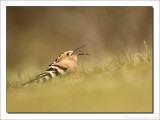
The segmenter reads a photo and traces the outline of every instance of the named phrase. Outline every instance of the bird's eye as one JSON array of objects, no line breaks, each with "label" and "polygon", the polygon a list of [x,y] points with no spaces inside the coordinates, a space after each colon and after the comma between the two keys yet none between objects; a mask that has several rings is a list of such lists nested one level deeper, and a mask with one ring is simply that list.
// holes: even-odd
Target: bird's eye
[{"label": "bird's eye", "polygon": [[69,53],[67,53],[66,56],[69,56]]}]

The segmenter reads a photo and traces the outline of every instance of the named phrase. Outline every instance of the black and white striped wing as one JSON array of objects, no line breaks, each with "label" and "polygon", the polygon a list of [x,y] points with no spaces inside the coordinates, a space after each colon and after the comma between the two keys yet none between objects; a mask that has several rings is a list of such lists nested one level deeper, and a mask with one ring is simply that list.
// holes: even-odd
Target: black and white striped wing
[{"label": "black and white striped wing", "polygon": [[22,85],[27,86],[31,83],[34,82],[40,82],[38,81],[44,82],[49,80],[50,79],[54,78],[56,76],[60,75],[64,75],[67,69],[68,68],[61,67],[63,66],[56,65],[52,64],[54,65],[50,65],[50,66],[45,72],[40,74],[34,78],[34,79],[27,82]]}]

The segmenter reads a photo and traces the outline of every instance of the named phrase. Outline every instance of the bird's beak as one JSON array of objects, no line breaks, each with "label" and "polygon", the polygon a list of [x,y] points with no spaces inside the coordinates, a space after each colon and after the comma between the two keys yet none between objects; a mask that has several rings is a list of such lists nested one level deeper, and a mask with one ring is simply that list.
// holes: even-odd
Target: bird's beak
[{"label": "bird's beak", "polygon": [[82,53],[81,47],[82,48],[86,46],[88,45],[83,45],[79,47],[72,51],[74,52],[71,54],[78,55],[76,56],[81,55],[91,55],[87,53]]},{"label": "bird's beak", "polygon": [[81,54],[77,54],[80,55],[91,55],[88,53],[79,53]]}]

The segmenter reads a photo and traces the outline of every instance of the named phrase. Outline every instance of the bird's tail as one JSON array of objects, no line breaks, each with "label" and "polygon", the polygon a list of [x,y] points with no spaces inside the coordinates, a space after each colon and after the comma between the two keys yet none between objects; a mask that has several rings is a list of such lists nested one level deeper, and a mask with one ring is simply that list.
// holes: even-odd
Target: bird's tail
[{"label": "bird's tail", "polygon": [[28,86],[32,83],[43,82],[47,81],[52,78],[54,78],[54,77],[59,75],[63,75],[67,69],[68,68],[61,67],[63,66],[55,65],[51,65],[45,72],[40,74],[33,79],[25,83],[23,83],[23,86],[27,87]]},{"label": "bird's tail", "polygon": [[56,73],[52,71],[45,71],[45,72],[40,74],[33,79],[27,82],[23,83],[23,86],[26,87],[33,83],[43,82],[47,81],[52,78],[56,76]]}]

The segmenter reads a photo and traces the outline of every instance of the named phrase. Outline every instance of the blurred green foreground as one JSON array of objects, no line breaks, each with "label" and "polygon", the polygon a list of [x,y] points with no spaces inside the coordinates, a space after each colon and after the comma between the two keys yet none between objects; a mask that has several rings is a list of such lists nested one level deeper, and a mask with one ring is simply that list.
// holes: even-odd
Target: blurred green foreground
[{"label": "blurred green foreground", "polygon": [[[42,84],[42,83],[25,88],[18,86],[19,82],[15,82],[13,78],[19,75],[16,75],[15,71],[10,71],[10,76],[8,76],[7,89],[7,112],[152,112],[152,62],[150,61],[145,62],[145,61],[128,63],[119,59],[118,62],[108,61],[103,62],[98,65],[84,64],[80,64],[76,73],[71,75],[56,78]],[[17,80],[22,78],[28,80],[30,77],[24,74],[20,74]],[[33,74],[32,71],[27,71],[31,74]],[[12,79],[13,81],[8,82]]]}]

